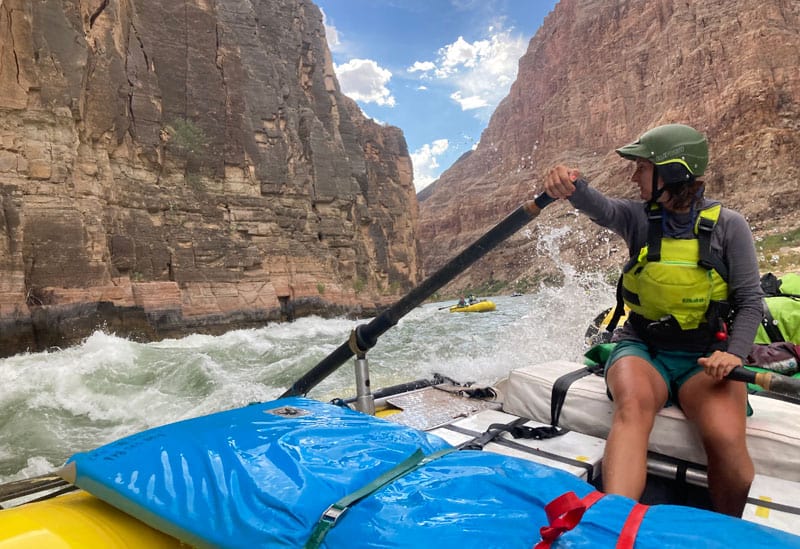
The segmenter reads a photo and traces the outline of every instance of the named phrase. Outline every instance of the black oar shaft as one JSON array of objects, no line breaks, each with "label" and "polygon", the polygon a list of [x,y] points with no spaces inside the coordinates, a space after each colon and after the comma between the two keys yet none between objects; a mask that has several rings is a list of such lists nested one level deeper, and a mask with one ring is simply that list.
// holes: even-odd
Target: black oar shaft
[{"label": "black oar shaft", "polygon": [[796,397],[800,397],[800,379],[795,378],[771,372],[755,372],[742,367],[736,367],[727,377],[733,380],[756,384],[768,391],[787,396]]},{"label": "black oar shaft", "polygon": [[743,367],[735,367],[726,377],[730,380],[756,384],[756,372],[747,369]]},{"label": "black oar shaft", "polygon": [[535,200],[526,202],[433,274],[398,301],[368,323],[357,327],[348,342],[344,343],[293,384],[281,397],[304,395],[356,353],[353,348],[353,342],[361,352],[365,352],[375,345],[377,338],[397,323],[400,319],[430,296],[437,290],[452,280],[464,270],[537,216],[543,208],[555,199],[542,192]]}]

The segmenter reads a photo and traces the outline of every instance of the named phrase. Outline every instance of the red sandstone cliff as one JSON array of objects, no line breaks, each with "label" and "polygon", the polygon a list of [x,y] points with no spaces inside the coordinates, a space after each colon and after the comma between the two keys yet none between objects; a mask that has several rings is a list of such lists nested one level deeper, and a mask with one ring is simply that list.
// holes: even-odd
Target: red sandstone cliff
[{"label": "red sandstone cliff", "polygon": [[0,1],[0,319],[0,355],[73,342],[101,325],[121,334],[150,339],[189,331],[217,331],[311,313],[367,312],[394,300],[419,281],[415,232],[418,213],[407,146],[399,128],[383,128],[365,119],[355,104],[339,92],[318,8],[307,0],[76,0],[58,2]]},{"label": "red sandstone cliff", "polygon": [[[671,121],[691,124],[709,135],[712,156],[707,194],[746,214],[758,236],[792,230],[800,225],[800,97],[800,2],[793,0],[711,0],[705,1],[561,0],[532,40],[520,61],[517,80],[494,114],[475,151],[459,160],[431,187],[420,193],[420,240],[426,273],[432,273],[455,252],[474,240],[539,189],[542,173],[552,164],[563,161],[580,168],[596,186],[618,196],[632,196],[629,164],[615,155],[612,149],[632,140],[648,128]],[[567,204],[556,204],[546,209],[530,227],[534,239],[521,232],[459,278],[449,289],[521,283],[530,284],[554,271],[546,258],[537,257],[535,235],[560,225],[574,228],[562,244],[562,256],[583,269],[609,269],[622,263],[627,254],[623,245],[605,244],[609,237],[583,217],[573,215]]]}]

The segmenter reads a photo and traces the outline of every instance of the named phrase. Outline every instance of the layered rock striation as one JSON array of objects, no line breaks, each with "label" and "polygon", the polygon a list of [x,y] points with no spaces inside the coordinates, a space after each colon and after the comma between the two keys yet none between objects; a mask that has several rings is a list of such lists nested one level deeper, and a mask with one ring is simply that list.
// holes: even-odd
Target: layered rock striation
[{"label": "layered rock striation", "polygon": [[[435,183],[420,194],[420,236],[425,270],[429,273],[541,189],[541,177],[550,166],[560,161],[579,168],[598,188],[620,197],[635,197],[630,164],[616,156],[612,149],[631,141],[650,127],[669,122],[689,123],[708,135],[712,153],[706,194],[746,214],[758,236],[794,229],[800,224],[797,214],[800,198],[800,3],[790,0],[712,0],[701,2],[656,1],[561,0],[544,22],[521,59],[517,79],[504,101],[498,106],[476,149],[460,159]],[[628,257],[623,243],[561,203],[546,209],[528,231],[522,231],[458,279],[449,289],[521,283],[532,284],[559,271],[550,259],[536,250],[538,236],[561,226],[571,229],[560,241],[561,258],[583,269],[614,270]]]},{"label": "layered rock striation", "polygon": [[420,281],[415,232],[418,214],[407,147],[401,130],[367,121],[354,103],[340,93],[318,8],[308,0],[76,0],[52,1],[4,0],[0,8],[0,355],[72,343],[101,327],[125,336],[149,340],[193,331],[214,332],[309,314],[368,314],[390,302]]}]

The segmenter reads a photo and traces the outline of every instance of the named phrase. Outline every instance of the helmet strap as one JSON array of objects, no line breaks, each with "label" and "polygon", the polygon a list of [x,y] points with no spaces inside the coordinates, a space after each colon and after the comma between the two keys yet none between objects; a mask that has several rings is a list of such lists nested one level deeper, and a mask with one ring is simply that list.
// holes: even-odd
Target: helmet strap
[{"label": "helmet strap", "polygon": [[647,204],[654,206],[657,205],[659,199],[663,193],[665,189],[662,187],[660,190],[658,187],[659,174],[656,166],[654,164],[652,175],[652,186],[651,197]]}]

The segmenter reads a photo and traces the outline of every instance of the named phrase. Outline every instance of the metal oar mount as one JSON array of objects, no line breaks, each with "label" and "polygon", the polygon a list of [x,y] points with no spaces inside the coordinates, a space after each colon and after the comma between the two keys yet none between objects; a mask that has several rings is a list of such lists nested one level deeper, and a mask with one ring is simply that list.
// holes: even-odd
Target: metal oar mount
[{"label": "metal oar mount", "polygon": [[336,370],[352,356],[362,356],[376,344],[378,337],[392,327],[405,315],[487,253],[537,216],[543,208],[555,200],[543,192],[533,200],[524,203],[503,220],[398,301],[368,323],[357,326],[350,335],[349,339],[300,378],[284,393],[282,397],[305,395],[316,385]]}]

